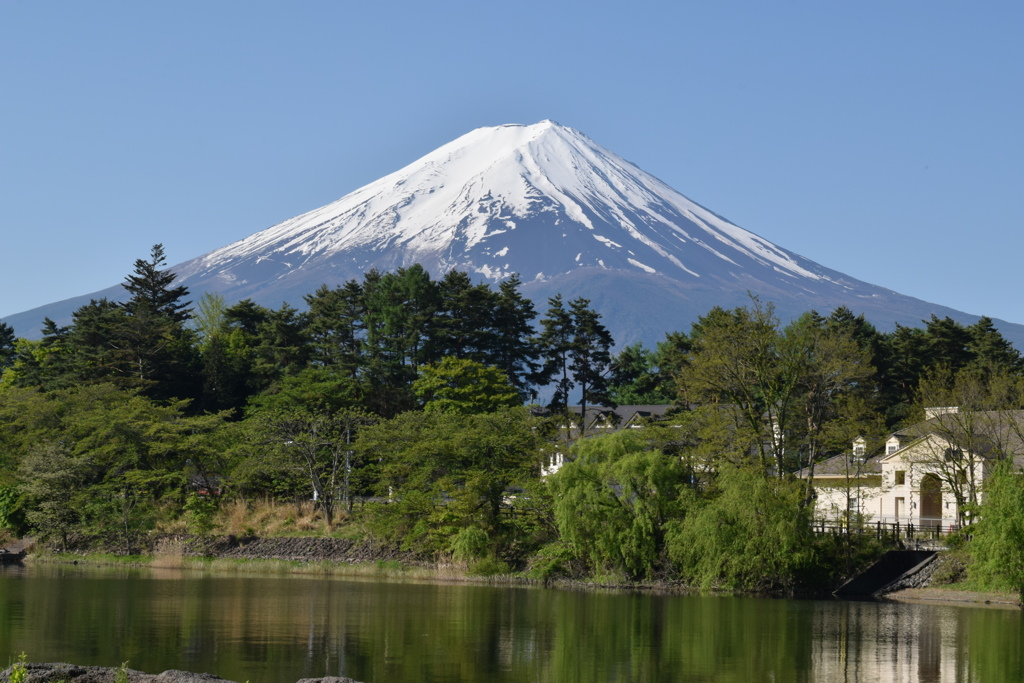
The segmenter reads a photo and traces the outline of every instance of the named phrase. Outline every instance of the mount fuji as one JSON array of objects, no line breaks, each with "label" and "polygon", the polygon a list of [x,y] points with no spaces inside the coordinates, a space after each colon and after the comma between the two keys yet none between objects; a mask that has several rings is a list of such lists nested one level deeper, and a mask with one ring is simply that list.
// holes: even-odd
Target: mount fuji
[{"label": "mount fuji", "polygon": [[[495,283],[516,272],[542,315],[549,297],[560,292],[567,298],[588,297],[620,346],[637,340],[652,346],[671,330],[688,330],[691,322],[717,304],[726,308],[749,304],[750,293],[773,303],[784,321],[813,308],[824,314],[841,305],[864,315],[883,331],[898,323],[915,327],[933,314],[971,324],[977,317],[871,285],[810,261],[722,218],[577,131],[549,120],[532,125],[507,125],[475,129],[405,167],[328,204],[171,268],[196,297],[207,291],[220,292],[229,303],[245,298],[276,308],[285,300],[295,305],[322,284],[338,285],[372,268],[388,270],[420,263],[437,278],[452,269],[464,270],[479,280]],[[121,299],[126,292],[119,286],[38,308],[6,318],[22,336],[35,336],[45,315],[66,325],[73,311],[93,298]],[[995,321],[1005,337],[1024,349],[1024,326]]]}]

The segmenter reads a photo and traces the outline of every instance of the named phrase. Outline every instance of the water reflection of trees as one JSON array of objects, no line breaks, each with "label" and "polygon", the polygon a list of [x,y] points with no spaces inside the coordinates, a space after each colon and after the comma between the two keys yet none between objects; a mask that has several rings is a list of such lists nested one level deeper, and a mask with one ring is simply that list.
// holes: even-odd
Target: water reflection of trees
[{"label": "water reflection of trees", "polygon": [[308,676],[344,675],[365,681],[434,681],[557,682],[623,680],[657,683],[684,680],[728,681],[777,680],[990,681],[1024,679],[1020,612],[971,608],[716,597],[661,596],[643,593],[557,591],[527,588],[363,582],[312,578],[260,578],[216,577],[164,580],[117,574],[78,580],[56,576],[0,585],[0,648],[28,651],[34,658],[69,659],[87,664],[117,664],[128,659],[134,667],[154,671],[177,668],[205,671],[238,681],[289,681]]}]

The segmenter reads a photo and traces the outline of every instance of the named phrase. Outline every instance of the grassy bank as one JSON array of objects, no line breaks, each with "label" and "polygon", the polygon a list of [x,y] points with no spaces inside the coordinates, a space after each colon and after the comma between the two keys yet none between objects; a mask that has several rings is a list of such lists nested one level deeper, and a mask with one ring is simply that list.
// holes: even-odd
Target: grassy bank
[{"label": "grassy bank", "polygon": [[78,566],[140,568],[207,572],[219,574],[277,576],[298,575],[322,577],[382,579],[387,580],[456,582],[519,585],[540,585],[541,582],[516,574],[479,575],[459,563],[440,563],[431,566],[411,565],[391,560],[352,563],[329,560],[310,561],[257,558],[226,558],[160,554],[123,556],[106,553],[66,553],[43,551],[31,554],[24,561],[29,564],[74,565]]},{"label": "grassy bank", "polygon": [[28,556],[26,564],[51,565],[70,565],[99,568],[145,569],[201,572],[222,575],[339,578],[415,582],[460,583],[487,585],[525,586],[575,590],[636,590],[680,593],[695,592],[690,588],[671,582],[628,582],[620,576],[607,574],[586,578],[545,581],[527,576],[523,573],[480,574],[464,563],[443,562],[432,565],[412,565],[390,560],[352,563],[329,560],[310,561],[271,559],[202,557],[161,553],[125,556],[106,553],[61,553],[42,549]]}]

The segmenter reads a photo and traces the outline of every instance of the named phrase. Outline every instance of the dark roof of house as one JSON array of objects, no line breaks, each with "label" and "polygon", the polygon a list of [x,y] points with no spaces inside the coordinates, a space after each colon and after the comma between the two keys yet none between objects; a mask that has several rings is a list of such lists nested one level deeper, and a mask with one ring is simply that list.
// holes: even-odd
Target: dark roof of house
[{"label": "dark roof of house", "polygon": [[[647,404],[643,405],[624,405],[613,408],[603,406],[587,407],[585,423],[588,429],[597,425],[610,423],[614,428],[621,428],[634,423],[642,419],[660,419],[671,409],[673,405],[658,405]],[[582,410],[579,406],[572,406],[569,411],[578,416]]]},{"label": "dark roof of house", "polygon": [[[814,467],[814,477],[860,477],[880,475],[882,471],[881,461],[884,457],[883,453],[863,460],[849,453],[844,453],[816,463]],[[796,477],[807,478],[810,474],[810,467],[796,471]]]}]

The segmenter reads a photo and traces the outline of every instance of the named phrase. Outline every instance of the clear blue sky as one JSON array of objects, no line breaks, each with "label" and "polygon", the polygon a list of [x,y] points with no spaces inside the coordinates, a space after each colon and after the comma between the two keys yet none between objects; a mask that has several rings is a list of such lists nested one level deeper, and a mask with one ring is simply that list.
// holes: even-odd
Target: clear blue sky
[{"label": "clear blue sky", "polygon": [[175,264],[336,199],[476,127],[553,119],[575,128],[728,219],[786,248],[859,279],[962,310],[1024,323],[1024,303],[1018,283],[1024,245],[1024,3],[1016,2],[582,2],[518,0],[514,2],[41,2],[6,0],[0,11],[0,317],[118,283],[153,243],[162,242]]}]

